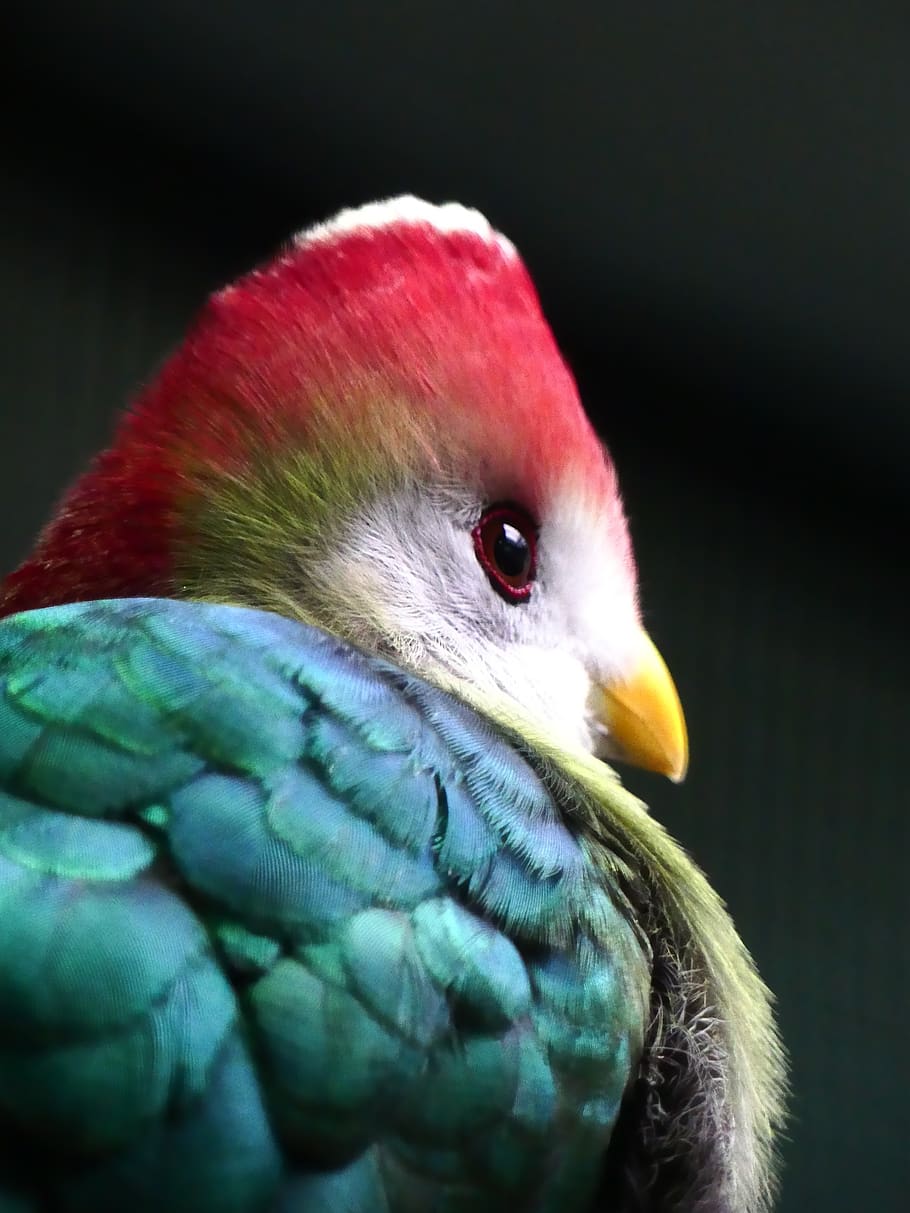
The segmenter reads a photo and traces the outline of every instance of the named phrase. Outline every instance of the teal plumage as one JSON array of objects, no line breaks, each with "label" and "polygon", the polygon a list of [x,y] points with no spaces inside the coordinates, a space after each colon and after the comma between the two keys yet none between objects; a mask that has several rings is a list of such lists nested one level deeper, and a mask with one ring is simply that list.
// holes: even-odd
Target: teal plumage
[{"label": "teal plumage", "polygon": [[634,558],[613,464],[592,430],[516,249],[475,212],[406,197],[344,213],[296,238],[272,261],[216,295],[86,474],[70,490],[24,563],[0,582],[0,1213],[463,1213],[767,1213],[776,1185],[774,1143],[783,1115],[785,1067],[768,995],[716,892],[604,762],[619,757],[680,780],[689,761],[685,720],[673,680],[641,623]]},{"label": "teal plumage", "polygon": [[100,1210],[429,1209],[584,1208],[598,1186],[603,1150],[643,1041],[648,967],[644,948],[622,889],[611,887],[539,776],[489,723],[448,695],[308,627],[252,610],[157,600],[124,601],[57,607],[12,617],[0,625],[0,1208]]}]

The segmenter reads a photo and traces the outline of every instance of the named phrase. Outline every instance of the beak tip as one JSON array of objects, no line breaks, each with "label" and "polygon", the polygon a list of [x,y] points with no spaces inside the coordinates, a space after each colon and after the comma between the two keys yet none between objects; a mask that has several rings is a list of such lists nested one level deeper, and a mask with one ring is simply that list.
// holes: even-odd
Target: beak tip
[{"label": "beak tip", "polygon": [[673,760],[669,765],[667,772],[668,778],[676,785],[682,784],[685,780],[688,772],[689,762],[689,756],[688,739],[680,710],[680,720],[682,735],[679,740]]},{"label": "beak tip", "polygon": [[668,772],[668,778],[676,785],[682,784],[686,779],[688,768],[688,762],[686,761]]}]

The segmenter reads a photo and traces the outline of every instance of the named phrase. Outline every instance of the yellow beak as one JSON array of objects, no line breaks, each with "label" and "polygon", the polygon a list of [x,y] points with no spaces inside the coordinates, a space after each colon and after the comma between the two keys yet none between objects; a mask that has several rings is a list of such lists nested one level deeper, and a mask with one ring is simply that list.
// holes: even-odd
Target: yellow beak
[{"label": "yellow beak", "polygon": [[641,657],[630,678],[614,685],[600,685],[595,695],[595,711],[607,734],[607,742],[613,755],[634,765],[666,775],[675,782],[682,782],[688,766],[688,743],[685,719],[675,684],[660,654],[646,633],[642,631]]}]

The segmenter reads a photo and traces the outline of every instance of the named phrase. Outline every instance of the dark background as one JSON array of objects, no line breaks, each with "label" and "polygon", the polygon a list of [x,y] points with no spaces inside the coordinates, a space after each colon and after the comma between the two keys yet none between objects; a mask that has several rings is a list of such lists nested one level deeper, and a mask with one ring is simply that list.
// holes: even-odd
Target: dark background
[{"label": "dark background", "polygon": [[695,853],[725,897],[778,1000],[796,1088],[781,1210],[904,1210],[910,1178],[907,1098],[908,950],[907,461],[910,450],[910,11],[905,4],[773,3],[387,3],[43,3],[5,5],[7,80],[15,88],[4,126],[0,376],[0,566],[18,561],[60,490],[108,435],[114,413],[159,363],[207,292],[269,253],[287,234],[344,206],[403,191],[476,205],[516,241],[535,275],[545,308],[621,471],[638,552],[648,624],[675,673],[689,718],[693,767],[681,790],[632,772],[627,780]]}]

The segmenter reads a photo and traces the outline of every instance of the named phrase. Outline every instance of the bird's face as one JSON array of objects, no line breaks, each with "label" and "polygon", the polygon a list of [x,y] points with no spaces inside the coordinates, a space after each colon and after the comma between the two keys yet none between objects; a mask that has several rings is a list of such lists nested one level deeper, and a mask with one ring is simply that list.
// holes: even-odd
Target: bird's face
[{"label": "bird's face", "polygon": [[663,661],[640,624],[634,570],[619,495],[603,501],[568,477],[534,511],[518,497],[500,501],[475,483],[407,483],[358,503],[336,533],[336,542],[305,570],[312,600],[324,623],[366,649],[384,654],[432,680],[472,689],[519,719],[528,719],[546,735],[568,747],[580,747],[602,758],[619,758],[681,780],[687,765],[686,728],[676,689]]},{"label": "bird's face", "polygon": [[639,623],[634,562],[612,465],[591,428],[518,253],[477,212],[402,198],[345,213],[297,238],[274,260],[213,297],[181,347],[124,420],[113,445],[73,489],[33,555],[0,589],[0,612],[74,599],[166,593],[262,607],[310,621],[436,681],[484,700],[492,713],[567,747],[606,757],[619,756],[679,779],[687,766],[685,726],[672,680]]}]

